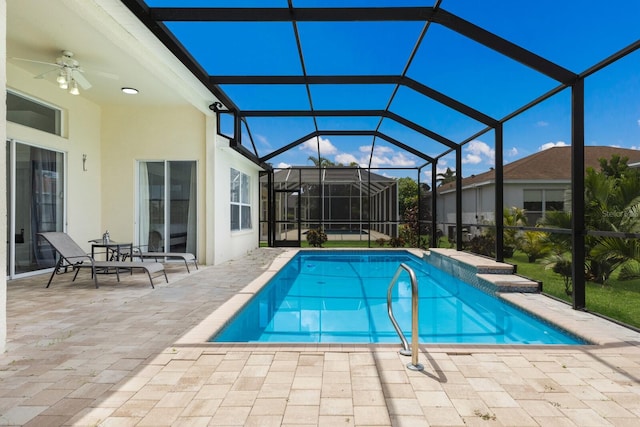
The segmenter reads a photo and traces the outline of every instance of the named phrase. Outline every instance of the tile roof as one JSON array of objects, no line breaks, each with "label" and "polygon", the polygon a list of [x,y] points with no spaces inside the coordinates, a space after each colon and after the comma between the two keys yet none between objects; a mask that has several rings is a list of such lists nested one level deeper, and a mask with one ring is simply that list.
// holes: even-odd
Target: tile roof
[{"label": "tile roof", "polygon": [[[571,181],[571,146],[564,146],[547,149],[504,165],[503,172],[505,181],[521,180],[534,181],[539,180],[550,181],[554,180]],[[628,157],[628,164],[640,162],[640,150],[636,150],[605,146],[585,146],[585,166],[599,168],[599,158],[610,159],[613,154],[617,154],[623,157]],[[463,178],[462,183],[463,187],[472,184],[490,181],[495,181],[493,169],[483,173]],[[439,191],[455,189],[455,183],[449,183],[439,187]]]}]

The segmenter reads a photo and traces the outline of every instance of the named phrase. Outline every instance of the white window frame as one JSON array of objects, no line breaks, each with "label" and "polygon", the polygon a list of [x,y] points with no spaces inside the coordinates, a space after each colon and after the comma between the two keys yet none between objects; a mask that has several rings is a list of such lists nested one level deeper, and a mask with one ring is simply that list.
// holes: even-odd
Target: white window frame
[{"label": "white window frame", "polygon": [[[251,177],[241,171],[234,168],[230,168],[230,229],[232,232],[253,230],[252,217],[251,190]],[[243,216],[243,211],[247,212]],[[236,208],[234,212],[234,207]]]},{"label": "white window frame", "polygon": [[13,123],[43,132],[62,137],[64,132],[63,124],[64,122],[64,111],[60,108],[52,104],[16,90],[7,88],[6,93],[23,99],[34,104],[50,109],[55,112],[55,132],[50,132],[30,126],[24,123],[7,120]]}]

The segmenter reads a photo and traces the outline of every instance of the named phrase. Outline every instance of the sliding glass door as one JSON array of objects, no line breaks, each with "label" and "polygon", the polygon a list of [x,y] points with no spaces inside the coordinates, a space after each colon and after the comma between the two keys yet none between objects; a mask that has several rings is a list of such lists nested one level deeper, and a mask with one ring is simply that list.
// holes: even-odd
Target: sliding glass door
[{"label": "sliding glass door", "polygon": [[6,145],[7,199],[7,228],[8,232],[7,247],[7,275],[10,277],[55,266],[55,253],[49,245],[42,242],[36,235],[41,232],[52,231],[63,231],[64,223],[64,157],[62,153],[9,140]]},{"label": "sliding glass door", "polygon": [[196,213],[197,209],[196,196],[196,161],[139,161],[138,166],[138,219],[137,224],[138,242],[152,252],[183,252],[196,253]]}]

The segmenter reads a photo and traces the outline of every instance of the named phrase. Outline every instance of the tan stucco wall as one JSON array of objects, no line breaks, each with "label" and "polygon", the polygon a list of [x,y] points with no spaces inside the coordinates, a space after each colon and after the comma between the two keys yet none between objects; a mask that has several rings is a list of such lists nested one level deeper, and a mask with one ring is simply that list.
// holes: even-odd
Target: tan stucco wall
[{"label": "tan stucco wall", "polygon": [[[119,107],[104,108],[102,128],[102,177],[104,184],[102,188],[103,218],[101,225],[104,232],[107,228],[114,239],[135,241],[136,214],[135,195],[137,182],[136,171],[136,161],[169,160],[197,161],[198,175],[198,212],[197,219],[199,235],[202,236],[205,231],[204,216],[206,187],[203,183],[206,169],[205,158],[206,139],[205,134],[206,116],[194,108],[188,106],[176,107]],[[203,238],[198,238],[198,257],[205,259]]]},{"label": "tan stucco wall", "polygon": [[[18,68],[7,64],[7,87],[54,105],[62,109],[64,116],[64,125],[63,136],[58,136],[13,123],[7,123],[7,137],[20,142],[67,153],[65,190],[67,207],[66,227],[69,234],[86,249],[90,249],[87,241],[100,233],[102,216],[100,192],[101,184],[100,143],[101,109],[80,96],[72,96],[44,79],[34,79],[32,75],[24,72]],[[82,154],[87,154],[87,171],[83,171]]]},{"label": "tan stucco wall", "polygon": [[[36,79],[16,67],[8,65],[8,86],[12,89],[54,105],[64,110],[64,136],[57,136],[12,123],[7,123],[8,137],[20,142],[61,151],[67,155],[65,192],[67,200],[66,230],[85,250],[90,251],[89,239],[99,238],[107,228],[115,240],[136,242],[136,160],[188,160],[197,162],[198,172],[198,244],[197,255],[201,263],[211,264],[222,262],[241,255],[258,246],[258,167],[228,147],[228,141],[215,135],[215,117],[205,114],[192,106],[98,106],[79,96],[72,96],[46,80]],[[253,220],[254,228],[250,231],[230,233],[229,170],[233,166],[252,177]],[[82,159],[86,153],[86,172]]]}]

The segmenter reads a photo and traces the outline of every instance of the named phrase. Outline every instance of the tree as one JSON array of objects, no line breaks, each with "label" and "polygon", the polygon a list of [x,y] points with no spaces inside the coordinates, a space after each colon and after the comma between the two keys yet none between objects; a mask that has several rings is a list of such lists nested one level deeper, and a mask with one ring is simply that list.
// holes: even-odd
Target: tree
[{"label": "tree", "polygon": [[321,168],[325,168],[331,166],[335,166],[335,163],[328,159],[322,156],[318,157],[313,156],[309,156],[308,159],[310,161],[314,164],[314,166]]},{"label": "tree", "polygon": [[628,163],[628,157],[621,157],[614,153],[609,161],[603,157],[599,159],[600,168],[603,174],[608,177],[620,178],[629,171]]},{"label": "tree", "polygon": [[[521,208],[513,207],[511,208],[504,208],[503,213],[503,225],[514,227],[527,226],[527,219],[525,210]],[[504,256],[509,257],[513,256],[513,251],[520,247],[521,235],[519,234],[519,230],[512,228],[504,228],[504,237],[503,241],[504,245]]]},{"label": "tree", "polygon": [[456,172],[447,167],[446,171],[443,173],[438,173],[436,176],[436,181],[439,187],[450,182],[454,182],[456,179]]},{"label": "tree", "polygon": [[[622,158],[618,155],[613,155],[610,161],[600,159],[600,171],[596,171],[592,168],[587,168],[585,180],[585,222],[587,229],[598,231],[610,231],[620,233],[640,233],[640,172],[636,169],[628,167],[626,157]],[[640,248],[636,238],[620,238],[588,235],[585,239],[589,257],[588,264],[588,272],[590,277],[598,283],[606,283],[610,276],[617,268],[622,267],[627,277],[632,277],[637,274],[637,263],[640,259]]]},{"label": "tree", "polygon": [[540,231],[524,231],[519,249],[528,256],[528,260],[531,264],[538,259],[543,258],[550,253],[551,249],[547,239],[548,233]]},{"label": "tree", "polygon": [[413,207],[417,206],[418,198],[418,186],[417,182],[413,179],[409,177],[403,177],[397,179],[398,187],[398,197],[399,211],[401,218],[405,218],[407,210]]},{"label": "tree", "polygon": [[[610,161],[600,158],[600,171],[587,167],[585,178],[585,225],[588,230],[624,233],[640,233],[640,171],[627,167],[627,159],[613,154]],[[590,234],[585,237],[586,254],[585,265],[587,277],[597,283],[605,284],[613,272],[619,267],[623,278],[639,277],[640,273],[638,265],[640,261],[640,246],[637,239],[599,236]],[[547,227],[567,229],[571,229],[571,213],[556,211],[546,213],[540,224]],[[548,239],[553,245],[553,256],[571,254],[571,236],[567,234],[549,233]]]}]

